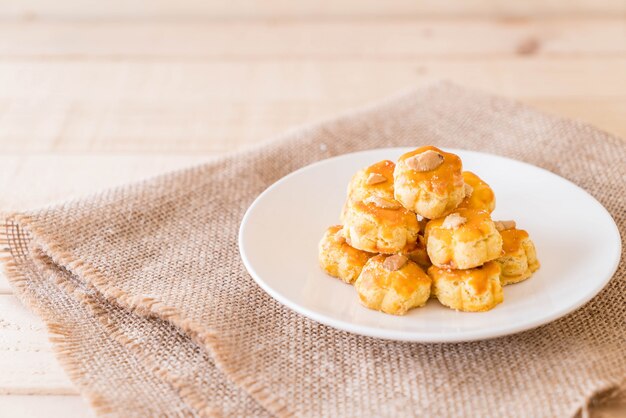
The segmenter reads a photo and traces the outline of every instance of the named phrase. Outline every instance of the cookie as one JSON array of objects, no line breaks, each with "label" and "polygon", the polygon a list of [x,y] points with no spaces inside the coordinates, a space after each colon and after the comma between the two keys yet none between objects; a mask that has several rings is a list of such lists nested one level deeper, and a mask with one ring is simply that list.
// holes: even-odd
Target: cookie
[{"label": "cookie", "polygon": [[433,266],[428,269],[428,274],[432,280],[432,293],[444,306],[460,311],[473,312],[486,311],[492,309],[503,301],[503,293],[500,281],[500,268],[498,263],[491,261],[480,267],[464,270],[454,270]]},{"label": "cookie", "polygon": [[462,173],[465,185],[465,197],[459,205],[459,208],[467,208],[484,210],[490,213],[495,209],[496,200],[495,195],[490,186],[475,174],[468,171]]},{"label": "cookie", "polygon": [[454,154],[445,152],[433,146],[424,146],[401,156],[397,162],[394,172],[394,187],[395,199],[401,203],[404,207],[428,219],[438,218],[451,212],[458,206],[465,196],[465,189],[463,180],[461,159]]},{"label": "cookie", "polygon": [[502,285],[506,285],[520,282],[529,278],[538,269],[540,265],[536,255],[536,251],[534,245],[527,232],[513,227],[513,228],[500,231],[503,242],[502,256],[496,259],[501,268],[501,274],[500,278]]},{"label": "cookie", "polygon": [[338,278],[347,283],[353,283],[357,278],[368,259],[374,255],[351,247],[346,241],[343,235],[341,225],[334,225],[327,229],[318,245],[318,257],[320,266],[327,274]]},{"label": "cookie", "polygon": [[488,261],[494,260],[501,255],[502,247],[502,239],[488,212],[479,210],[462,208],[456,210],[451,214],[444,217],[432,220],[427,224],[425,233],[427,252],[432,263],[438,267],[454,269],[467,269],[477,267]]},{"label": "cookie", "polygon": [[395,315],[403,315],[410,309],[424,305],[430,297],[431,279],[418,265],[402,255],[378,255],[369,259],[354,285],[362,304],[368,308]]}]

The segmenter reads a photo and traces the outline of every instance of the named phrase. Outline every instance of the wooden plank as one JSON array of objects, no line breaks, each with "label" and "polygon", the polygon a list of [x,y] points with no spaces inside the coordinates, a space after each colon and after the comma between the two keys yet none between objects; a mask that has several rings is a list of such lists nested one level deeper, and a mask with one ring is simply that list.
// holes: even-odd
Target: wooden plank
[{"label": "wooden plank", "polygon": [[573,2],[560,0],[530,0],[515,2],[495,2],[491,0],[390,0],[383,2],[375,0],[311,0],[294,2],[289,0],[268,0],[253,2],[245,0],[214,1],[192,0],[154,0],[147,2],[136,0],[87,1],[81,0],[9,0],[4,2],[0,13],[0,17],[10,18],[21,17],[33,17],[75,19],[110,19],[114,18],[135,19],[154,18],[169,19],[221,19],[296,18],[300,19],[350,17],[354,18],[427,15],[425,16],[474,16],[478,15],[501,16],[588,15],[611,15],[624,12],[625,8],[623,0],[578,0]]},{"label": "wooden plank", "polygon": [[585,60],[574,58],[520,58],[481,60],[444,60],[432,59],[303,61],[155,62],[104,61],[0,62],[0,147],[6,152],[169,152],[221,152],[240,148],[267,138],[295,125],[334,115],[338,112],[382,98],[413,86],[421,86],[439,79],[449,79],[467,86],[523,100],[553,100],[555,113],[561,108],[599,124],[607,119],[594,104],[605,103],[614,126],[604,127],[623,136],[626,132],[626,125],[617,117],[626,97],[626,57],[604,58]]},{"label": "wooden plank", "polygon": [[457,80],[471,87],[480,88],[515,97],[608,98],[623,97],[626,87],[623,75],[626,68],[626,55],[589,59],[581,59],[574,57],[507,57],[488,59],[340,59],[328,61],[308,60],[282,60],[195,62],[185,61],[163,62],[139,62],[123,60],[93,61],[89,60],[45,61],[14,60],[0,63],[0,100],[6,105],[7,100],[26,101],[29,107],[46,107],[53,112],[53,104],[63,102],[79,105],[88,101],[106,106],[102,110],[111,111],[122,102],[177,108],[181,105],[206,105],[223,102],[261,104],[271,101],[275,102],[365,101],[405,88],[445,78]]},{"label": "wooden plank", "polygon": [[95,415],[88,405],[87,402],[77,395],[56,396],[34,395],[27,396],[23,395],[0,395],[0,410],[5,417],[36,418],[49,417],[80,418],[95,417]]},{"label": "wooden plank", "polygon": [[[123,184],[202,162],[210,159],[211,155],[120,155],[116,154],[104,155],[5,155],[0,155],[0,189],[6,191],[0,195],[0,212],[30,209],[92,193],[99,190]],[[12,294],[12,289],[0,270],[0,294]]]},{"label": "wooden plank", "polygon": [[589,55],[626,54],[626,32],[624,19],[616,17],[602,18],[559,18],[519,21],[488,19],[459,20],[449,19],[425,19],[390,21],[382,20],[369,20],[353,22],[340,21],[280,22],[263,21],[259,22],[121,22],[22,22],[6,21],[0,23],[0,57],[5,60],[11,58],[119,58],[140,60],[193,58],[198,59],[291,59],[314,58],[319,59],[427,57],[478,58],[484,59],[493,55],[535,54],[540,55]]},{"label": "wooden plank", "polygon": [[58,395],[77,394],[77,391],[57,362],[47,337],[45,326],[38,318],[21,305],[14,295],[0,295],[0,350],[3,354],[0,358],[0,395],[16,394],[21,395]]}]

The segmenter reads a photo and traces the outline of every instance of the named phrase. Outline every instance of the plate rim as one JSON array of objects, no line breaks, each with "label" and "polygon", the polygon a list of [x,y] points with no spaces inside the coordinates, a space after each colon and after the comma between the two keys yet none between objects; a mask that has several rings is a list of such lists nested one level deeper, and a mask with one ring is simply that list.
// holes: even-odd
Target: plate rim
[{"label": "plate rim", "polygon": [[396,341],[424,343],[457,343],[492,339],[515,334],[540,327],[566,316],[582,307],[601,292],[613,277],[619,266],[621,259],[622,246],[620,232],[615,221],[609,211],[592,195],[584,189],[573,182],[553,172],[526,162],[495,154],[479,151],[456,148],[443,147],[447,152],[458,153],[469,153],[502,159],[524,165],[548,175],[557,177],[585,194],[611,221],[612,235],[616,243],[609,274],[581,299],[573,304],[557,310],[551,314],[526,323],[515,325],[497,330],[476,330],[457,333],[426,333],[397,331],[357,324],[333,318],[302,306],[285,297],[271,287],[258,275],[247,257],[243,242],[246,226],[252,213],[263,197],[271,193],[273,189],[288,181],[303,172],[323,163],[327,163],[337,159],[377,152],[395,152],[412,149],[415,147],[384,147],[364,150],[342,154],[313,162],[289,173],[273,183],[257,196],[247,209],[241,220],[238,232],[238,248],[244,266],[257,285],[274,299],[286,307],[303,316],[324,325],[347,332],[374,338]]}]

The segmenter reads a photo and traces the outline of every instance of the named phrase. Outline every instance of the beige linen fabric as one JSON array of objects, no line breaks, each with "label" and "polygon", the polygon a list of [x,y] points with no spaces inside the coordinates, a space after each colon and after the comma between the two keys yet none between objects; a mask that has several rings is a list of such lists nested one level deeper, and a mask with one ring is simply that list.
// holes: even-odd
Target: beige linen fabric
[{"label": "beige linen fabric", "polygon": [[370,148],[429,144],[485,151],[526,161],[565,176],[590,192],[612,213],[623,235],[626,224],[626,144],[621,140],[581,123],[546,116],[517,103],[472,92],[450,84],[439,84],[336,119],[290,133],[276,142],[214,162],[45,209],[7,216],[2,235],[7,271],[19,297],[46,321],[63,365],[80,390],[101,415],[126,417],[165,416],[203,416],[396,417],[415,416],[546,417],[575,415],[594,393],[619,386],[626,375],[626,285],[623,262],[610,284],[587,305],[567,317],[537,329],[488,341],[457,344],[423,344],[391,342],[353,335],[315,323],[279,305],[255,285],[241,263],[237,245],[238,225],[248,205],[271,183],[301,166],[338,154]]}]

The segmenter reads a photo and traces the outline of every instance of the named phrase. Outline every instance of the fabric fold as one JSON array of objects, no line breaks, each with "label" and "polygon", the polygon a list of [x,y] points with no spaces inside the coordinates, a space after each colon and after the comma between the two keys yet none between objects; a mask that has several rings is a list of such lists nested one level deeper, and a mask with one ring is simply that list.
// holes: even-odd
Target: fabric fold
[{"label": "fabric fold", "polygon": [[625,198],[626,142],[584,124],[545,115],[514,102],[473,92],[445,83],[395,97],[377,105],[292,132],[272,143],[201,165],[49,208],[7,216],[0,234],[7,274],[19,298],[45,320],[64,368],[98,413],[104,416],[377,416],[573,416],[594,393],[619,387],[626,373],[626,284],[623,263],[609,285],[587,305],[566,317],[538,329],[488,341],[457,344],[418,344],[384,341],[346,333],[312,322],[278,304],[257,287],[241,263],[236,236],[243,213],[258,194],[289,172],[323,158],[370,148],[427,144],[485,151],[526,161],[562,175],[589,191],[610,211],[623,235],[626,222]]}]

